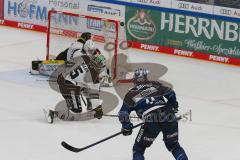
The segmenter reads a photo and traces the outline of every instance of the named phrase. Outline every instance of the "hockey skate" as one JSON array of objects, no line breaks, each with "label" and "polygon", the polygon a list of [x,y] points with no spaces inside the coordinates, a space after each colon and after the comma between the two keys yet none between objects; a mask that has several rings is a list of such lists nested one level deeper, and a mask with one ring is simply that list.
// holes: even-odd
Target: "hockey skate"
[{"label": "hockey skate", "polygon": [[45,116],[46,119],[48,123],[52,124],[54,120],[55,116],[55,111],[51,110],[47,110],[43,109]]}]

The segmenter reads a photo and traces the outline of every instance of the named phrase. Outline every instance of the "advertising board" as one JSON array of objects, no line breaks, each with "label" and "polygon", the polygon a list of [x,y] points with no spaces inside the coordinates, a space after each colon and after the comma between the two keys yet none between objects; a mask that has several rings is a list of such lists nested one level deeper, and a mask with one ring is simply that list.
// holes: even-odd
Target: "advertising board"
[{"label": "advertising board", "polygon": [[87,15],[100,17],[101,18],[105,18],[112,19],[120,21],[124,21],[125,19],[125,7],[126,6],[113,4],[100,2],[97,3],[93,1],[89,1],[86,3],[82,4],[82,13]]},{"label": "advertising board", "polygon": [[[125,14],[125,6],[118,5],[98,2],[89,1],[75,0],[70,1],[66,0],[48,0],[44,1],[40,0],[5,0],[4,7],[5,8],[4,13],[6,22],[11,26],[35,30],[37,27],[41,26],[46,28],[48,21],[48,12],[52,9],[61,11],[80,14],[100,17],[103,18],[107,18],[117,20],[124,22]],[[45,30],[42,27],[41,30]]]},{"label": "advertising board", "polygon": [[228,17],[235,18],[240,18],[240,9],[235,8],[223,7],[219,6],[215,6],[214,9],[214,14],[217,15]]},{"label": "advertising board", "polygon": [[171,1],[167,0],[131,0],[132,3],[142,4],[143,5],[147,5],[161,7],[171,8]]},{"label": "advertising board", "polygon": [[196,3],[183,1],[177,0],[172,0],[172,8],[175,9],[187,11],[197,12],[202,13],[213,14],[214,8],[214,6],[213,5],[209,5],[205,3]]},{"label": "advertising board", "polygon": [[4,9],[5,7],[4,13],[5,19],[10,21],[14,21],[26,23],[30,23],[36,25],[46,26],[48,18],[48,11],[52,9],[59,10],[63,10],[69,12],[81,12],[81,3],[84,1],[74,0],[70,1],[66,0],[48,0],[44,1],[40,0],[5,0],[4,3]]},{"label": "advertising board", "polygon": [[[165,47],[174,48],[173,54],[181,55],[190,57],[194,57],[193,52],[196,52],[206,54],[207,56],[212,55],[208,58],[226,61],[225,63],[229,63],[229,58],[240,58],[240,50],[239,46],[240,38],[240,23],[226,21],[193,16],[187,15],[182,15],[173,13],[165,12],[154,10],[148,10],[140,9],[132,7],[127,7],[125,11],[129,14],[126,14],[127,36],[128,40],[138,43],[138,48],[153,51],[160,51],[161,47]],[[226,59],[217,57],[229,57]]]}]

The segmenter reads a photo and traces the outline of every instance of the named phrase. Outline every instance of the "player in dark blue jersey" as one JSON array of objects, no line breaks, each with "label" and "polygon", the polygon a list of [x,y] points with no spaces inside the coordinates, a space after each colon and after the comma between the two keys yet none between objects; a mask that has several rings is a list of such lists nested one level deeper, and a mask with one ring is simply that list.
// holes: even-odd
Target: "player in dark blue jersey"
[{"label": "player in dark blue jersey", "polygon": [[126,95],[124,99],[123,104],[119,113],[119,119],[122,124],[122,129],[123,135],[127,136],[132,134],[132,130],[133,124],[130,122],[129,115],[132,111],[136,112],[139,118],[141,118],[145,123],[140,129],[135,141],[133,148],[133,160],[144,160],[144,153],[146,148],[150,147],[153,142],[160,132],[164,133],[163,134],[163,139],[166,146],[168,150],[172,153],[176,160],[188,160],[187,156],[184,150],[180,145],[178,141],[178,122],[175,114],[178,110],[178,101],[177,103],[175,92],[170,88],[157,81],[148,81],[147,75],[149,71],[145,69],[137,69],[134,74],[133,80],[135,85]]}]

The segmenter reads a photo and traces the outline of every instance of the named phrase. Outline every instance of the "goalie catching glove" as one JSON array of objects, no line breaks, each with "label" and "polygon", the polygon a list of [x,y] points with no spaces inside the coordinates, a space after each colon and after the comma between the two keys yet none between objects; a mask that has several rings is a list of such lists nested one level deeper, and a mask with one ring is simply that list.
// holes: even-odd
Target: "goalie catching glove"
[{"label": "goalie catching glove", "polygon": [[92,56],[91,56],[93,64],[94,62],[95,67],[96,67],[102,70],[106,65],[106,59],[101,53],[99,49],[96,49]]},{"label": "goalie catching glove", "polygon": [[100,71],[99,78],[101,85],[101,86],[105,87],[109,87],[113,86],[112,81],[112,79],[110,75],[109,74],[109,69],[107,69],[106,64],[106,59],[101,53],[99,49],[96,49],[93,55],[92,59],[95,65],[98,67]]}]

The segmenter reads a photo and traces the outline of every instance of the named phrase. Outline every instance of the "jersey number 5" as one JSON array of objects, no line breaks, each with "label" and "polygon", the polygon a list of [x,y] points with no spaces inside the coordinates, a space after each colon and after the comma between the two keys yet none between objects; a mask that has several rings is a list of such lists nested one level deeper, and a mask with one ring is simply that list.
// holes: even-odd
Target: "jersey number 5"
[{"label": "jersey number 5", "polygon": [[72,71],[71,71],[70,75],[72,79],[74,79],[80,75],[80,72],[82,75],[83,71],[82,68],[80,66],[76,68]]}]

